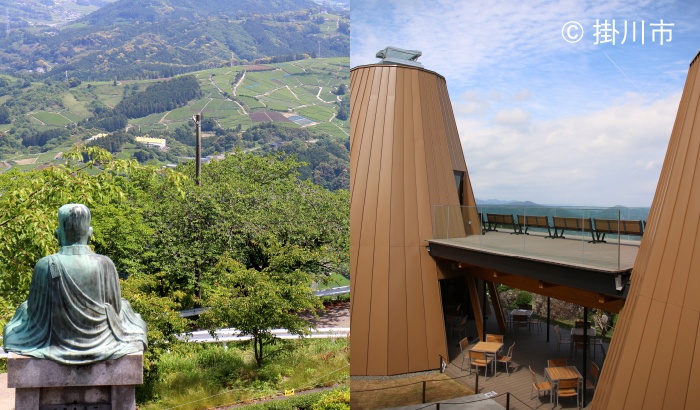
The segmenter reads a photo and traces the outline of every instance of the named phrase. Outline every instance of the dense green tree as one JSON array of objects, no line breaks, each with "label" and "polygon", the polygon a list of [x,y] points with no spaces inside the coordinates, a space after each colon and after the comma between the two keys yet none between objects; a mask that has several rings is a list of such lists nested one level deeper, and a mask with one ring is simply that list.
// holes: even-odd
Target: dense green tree
[{"label": "dense green tree", "polygon": [[3,105],[4,106],[0,106],[0,124],[10,124],[11,122],[11,117],[10,112],[7,107]]},{"label": "dense green tree", "polygon": [[201,92],[198,81],[194,76],[189,75],[176,78],[169,81],[160,82],[150,85],[143,91],[125,98],[116,105],[115,111],[125,115],[129,118],[137,118],[146,116],[153,113],[168,111],[185,105],[188,101],[201,96]]},{"label": "dense green tree", "polygon": [[[196,296],[200,294],[200,280],[215,266],[221,255],[228,254],[247,268],[263,271],[269,267],[278,252],[289,252],[300,256],[292,270],[298,269],[321,281],[337,270],[348,259],[349,205],[347,191],[330,192],[308,181],[299,180],[297,170],[302,164],[289,157],[256,155],[237,151],[222,160],[202,165],[202,186],[185,184],[183,197],[173,191],[163,190],[154,192],[153,209],[145,215],[155,229],[153,246],[159,249],[160,264],[169,276],[166,293],[177,291]],[[186,175],[194,176],[193,163],[184,168]]]},{"label": "dense green tree", "polygon": [[[4,210],[0,218],[0,235],[3,239],[0,244],[0,323],[8,320],[18,305],[26,298],[34,265],[40,258],[56,251],[58,245],[53,234],[57,225],[56,212],[61,205],[72,202],[83,203],[99,212],[101,206],[123,204],[127,198],[128,176],[135,173],[145,173],[153,177],[164,178],[177,187],[181,177],[170,171],[140,166],[134,161],[113,160],[109,153],[97,147],[85,147],[63,154],[68,163],[47,168],[41,171],[22,172],[12,171],[0,175],[0,209]],[[91,159],[86,164],[80,161],[85,153]],[[101,167],[101,172],[88,172],[96,166]]]},{"label": "dense green tree", "polygon": [[267,356],[265,348],[275,343],[276,338],[271,331],[280,328],[287,329],[291,334],[302,335],[308,334],[310,326],[309,322],[299,316],[300,312],[309,311],[314,312],[322,307],[319,299],[313,295],[309,275],[298,269],[290,269],[295,263],[293,254],[283,252],[277,254],[270,265],[262,271],[247,269],[240,263],[228,257],[222,258],[217,265],[205,279],[204,301],[210,308],[202,314],[201,321],[211,332],[214,337],[216,328],[235,327],[240,334],[252,336],[256,363],[260,367]]}]

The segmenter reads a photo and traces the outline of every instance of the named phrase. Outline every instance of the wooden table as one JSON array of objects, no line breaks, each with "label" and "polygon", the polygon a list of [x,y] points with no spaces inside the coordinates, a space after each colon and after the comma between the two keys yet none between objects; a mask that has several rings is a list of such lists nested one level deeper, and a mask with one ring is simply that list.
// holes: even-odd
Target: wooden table
[{"label": "wooden table", "polygon": [[[572,328],[571,331],[571,335],[583,335],[583,328]],[[590,327],[587,332],[587,336],[591,337],[595,337],[596,336],[596,332],[595,328]]]},{"label": "wooden table", "polygon": [[545,376],[551,381],[552,389],[550,394],[554,395],[554,390],[558,383],[560,379],[566,379],[579,378],[579,384],[581,384],[582,377],[578,369],[574,366],[568,366],[566,367],[549,367],[545,368]]},{"label": "wooden table", "polygon": [[510,312],[511,317],[516,315],[519,316],[527,316],[528,318],[532,316],[533,312],[533,310],[515,309]]},{"label": "wooden table", "polygon": [[488,342],[480,341],[471,348],[469,350],[477,352],[483,352],[487,355],[493,355],[493,362],[494,368],[493,372],[495,375],[496,356],[498,351],[502,349],[504,343],[498,342]]}]

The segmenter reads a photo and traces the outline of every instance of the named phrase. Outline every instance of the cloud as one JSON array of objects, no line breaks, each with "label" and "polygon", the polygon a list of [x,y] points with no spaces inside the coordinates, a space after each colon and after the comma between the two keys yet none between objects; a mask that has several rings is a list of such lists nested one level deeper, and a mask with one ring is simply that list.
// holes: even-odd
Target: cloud
[{"label": "cloud", "polygon": [[521,127],[525,126],[529,123],[530,119],[530,114],[520,108],[515,108],[510,110],[506,109],[501,110],[496,113],[492,120],[493,124],[515,127]]},{"label": "cloud", "polygon": [[532,94],[530,90],[528,89],[522,89],[517,92],[517,93],[513,95],[512,100],[515,102],[521,102],[526,101],[532,98]]},{"label": "cloud", "polygon": [[[500,111],[492,121],[457,115],[457,122],[474,191],[477,197],[526,200],[544,204],[563,204],[583,206],[611,206],[619,204],[630,206],[650,206],[653,196],[680,99],[680,92],[652,102],[633,95],[624,102],[584,115],[558,118],[553,120],[530,120],[526,112],[518,108]],[[514,126],[525,122],[529,121],[529,127]]]}]

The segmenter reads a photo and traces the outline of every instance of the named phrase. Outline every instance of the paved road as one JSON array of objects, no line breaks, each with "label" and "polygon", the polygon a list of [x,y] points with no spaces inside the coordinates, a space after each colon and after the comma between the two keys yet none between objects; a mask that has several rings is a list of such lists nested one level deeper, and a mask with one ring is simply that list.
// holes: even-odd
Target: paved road
[{"label": "paved road", "polygon": [[[179,338],[190,342],[207,343],[248,340],[253,337],[249,335],[241,336],[237,330],[232,328],[216,330],[216,338],[212,337],[208,331],[200,331],[192,332],[191,336],[185,335],[180,335]],[[350,327],[335,327],[331,328],[318,328],[312,331],[310,335],[305,337],[314,338],[340,338],[347,337],[350,332]],[[286,329],[273,329],[272,334],[281,339],[289,339],[300,338],[300,336],[289,333]]]}]

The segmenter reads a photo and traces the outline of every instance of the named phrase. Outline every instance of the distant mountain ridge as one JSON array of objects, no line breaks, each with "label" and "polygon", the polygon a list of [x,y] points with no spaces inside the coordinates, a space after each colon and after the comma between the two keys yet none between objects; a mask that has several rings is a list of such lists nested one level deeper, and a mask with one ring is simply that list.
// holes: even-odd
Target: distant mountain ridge
[{"label": "distant mountain ridge", "polygon": [[197,15],[206,16],[226,16],[230,18],[241,18],[248,14],[277,14],[292,11],[308,10],[317,7],[317,4],[310,0],[240,0],[232,1],[210,0],[121,0],[106,6],[77,21],[88,23],[95,26],[110,26],[118,23],[153,22],[185,18],[190,18]]},{"label": "distant mountain ridge", "polygon": [[[475,198],[477,206],[484,207],[490,212],[498,213],[504,210],[498,207],[547,208],[559,208],[564,212],[574,212],[578,209],[619,210],[619,215],[620,219],[633,220],[646,220],[650,211],[650,207],[628,207],[620,205],[616,205],[611,207],[572,206],[550,205],[539,204],[531,201],[500,200],[498,199],[483,199]],[[615,214],[610,214],[605,217],[616,218]]]},{"label": "distant mountain ridge", "polygon": [[475,198],[477,205],[496,205],[509,206],[540,207],[549,206],[535,203],[531,201],[502,200],[494,199],[487,199],[481,200],[483,199]]},{"label": "distant mountain ridge", "polygon": [[324,57],[349,57],[349,12],[338,10],[336,15],[318,14],[326,9],[309,0],[246,0],[226,1],[204,0],[118,0],[61,28],[26,29],[22,28],[11,30],[9,36],[0,37],[0,48],[4,49],[3,60],[10,74],[20,71],[35,71],[46,77],[63,80],[66,75],[83,80],[97,80],[159,78],[225,65],[264,62],[287,61],[320,54]]}]

